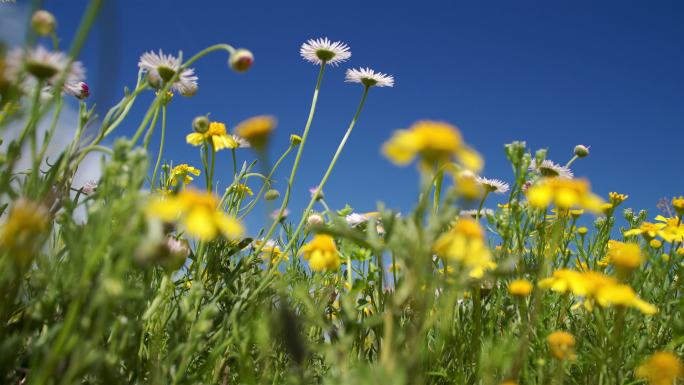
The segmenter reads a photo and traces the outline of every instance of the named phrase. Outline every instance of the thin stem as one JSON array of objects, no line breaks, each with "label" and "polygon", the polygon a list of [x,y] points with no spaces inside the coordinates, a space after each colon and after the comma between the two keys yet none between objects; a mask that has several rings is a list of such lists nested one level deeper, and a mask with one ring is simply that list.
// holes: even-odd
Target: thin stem
[{"label": "thin stem", "polygon": [[166,118],[166,106],[162,104],[162,114],[161,133],[161,137],[159,149],[158,154],[153,173],[152,178],[151,187],[154,191],[156,179],[159,166],[160,165],[163,152],[165,140]]},{"label": "thin stem", "polygon": [[285,250],[289,250],[305,223],[309,213],[316,201],[316,200],[331,174],[334,167],[357,121],[365,103],[368,93],[370,87],[366,86],[363,92],[362,97],[355,114],[330,163],[323,177],[317,187],[316,191],[313,193],[309,203],[306,208],[295,231],[294,231],[288,244],[285,248]]},{"label": "thin stem", "polygon": [[292,144],[288,148],[281,156],[277,161],[264,181],[257,195],[251,203],[246,207],[244,212],[239,216],[239,220],[243,218],[256,206],[256,204],[266,190],[266,187],[269,186],[270,188],[271,179],[274,173],[280,164],[291,151],[294,148]]},{"label": "thin stem", "polygon": [[[302,139],[297,152],[288,182],[288,186],[285,193],[277,218],[281,218],[287,206],[292,188],[303,150],[305,146],[309,131],[315,112],[319,92],[326,64],[324,61],[320,68],[313,96],[309,114],[302,136]],[[263,239],[269,239],[272,235],[280,220],[275,219]],[[254,255],[258,255],[263,247],[264,243],[262,243],[256,251]]]}]

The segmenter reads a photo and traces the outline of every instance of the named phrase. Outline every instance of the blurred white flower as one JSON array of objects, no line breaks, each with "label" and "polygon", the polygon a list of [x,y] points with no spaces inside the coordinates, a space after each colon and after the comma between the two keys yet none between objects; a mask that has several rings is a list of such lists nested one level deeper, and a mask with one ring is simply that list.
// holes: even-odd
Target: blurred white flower
[{"label": "blurred white flower", "polygon": [[[163,85],[163,82],[167,82],[171,80],[181,68],[181,63],[180,59],[172,55],[168,55],[159,50],[159,54],[151,51],[144,53],[140,58],[138,66],[146,72],[152,85],[159,88]],[[191,96],[196,93],[198,87],[197,82],[198,78],[195,74],[193,68],[186,68],[181,71],[178,77],[171,86],[172,89],[184,96]]]}]

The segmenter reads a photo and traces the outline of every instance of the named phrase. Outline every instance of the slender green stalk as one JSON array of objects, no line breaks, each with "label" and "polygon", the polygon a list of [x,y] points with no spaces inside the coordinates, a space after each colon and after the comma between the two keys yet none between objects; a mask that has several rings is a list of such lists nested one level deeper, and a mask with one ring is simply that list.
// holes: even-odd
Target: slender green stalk
[{"label": "slender green stalk", "polygon": [[246,210],[239,216],[239,220],[245,217],[256,205],[259,200],[266,190],[266,186],[270,187],[271,179],[273,175],[281,163],[294,147],[290,145],[277,161],[264,181],[257,195],[254,199],[244,210]]},{"label": "slender green stalk", "polygon": [[161,135],[161,138],[157,157],[154,169],[152,176],[151,188],[154,189],[158,170],[159,166],[161,162],[165,140],[166,122],[166,106],[162,104],[161,112],[162,111]]},{"label": "slender green stalk", "polygon": [[[315,113],[319,92],[326,64],[324,61],[320,68],[313,96],[309,114],[302,136],[302,139],[297,152],[288,182],[288,186],[285,193],[277,218],[281,218],[288,204],[291,191],[302,154]],[[265,235],[264,239],[270,238],[275,230],[280,220],[277,219],[273,221],[271,226]],[[255,253],[255,256],[259,254],[265,243],[262,243]]]},{"label": "slender green stalk", "polygon": [[304,211],[299,223],[292,235],[289,244],[285,247],[286,253],[295,241],[297,236],[303,227],[313,206],[331,174],[334,167],[356,123],[365,103],[370,87],[366,86],[365,85],[362,97],[355,114],[330,163],[323,177],[317,187],[315,192],[313,193],[309,203]]}]

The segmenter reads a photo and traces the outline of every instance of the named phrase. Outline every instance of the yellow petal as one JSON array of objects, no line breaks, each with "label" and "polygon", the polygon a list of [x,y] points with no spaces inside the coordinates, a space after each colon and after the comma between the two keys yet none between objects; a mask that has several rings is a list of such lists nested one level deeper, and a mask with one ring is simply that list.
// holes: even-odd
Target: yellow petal
[{"label": "yellow petal", "polygon": [[184,221],[185,226],[188,233],[201,239],[202,240],[211,240],[215,238],[217,234],[217,229],[213,219],[213,213],[209,210],[205,208],[197,208],[190,211],[187,215]]}]

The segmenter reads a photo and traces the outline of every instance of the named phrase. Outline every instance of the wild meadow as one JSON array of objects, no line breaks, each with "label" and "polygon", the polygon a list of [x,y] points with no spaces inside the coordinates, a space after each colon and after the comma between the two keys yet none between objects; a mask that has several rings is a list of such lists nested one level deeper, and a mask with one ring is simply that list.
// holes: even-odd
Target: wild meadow
[{"label": "wild meadow", "polygon": [[[0,48],[0,306],[0,384],[484,384],[635,384],[670,385],[682,382],[684,347],[684,197],[672,196],[654,213],[630,207],[630,197],[615,191],[604,197],[592,192],[590,181],[572,174],[575,162],[592,162],[589,146],[554,150],[566,159],[549,160],[545,149],[531,149],[522,141],[499,145],[511,166],[509,175],[483,175],[484,158],[467,143],[467,133],[446,121],[417,118],[389,136],[380,151],[395,167],[417,168],[419,192],[410,211],[398,212],[379,204],[375,212],[357,213],[350,207],[329,207],[324,191],[357,121],[363,120],[364,103],[378,92],[393,92],[394,76],[365,67],[348,68],[352,49],[343,42],[318,37],[301,45],[302,71],[311,71],[311,110],[301,111],[303,126],[292,134],[287,148],[273,148],[274,116],[256,116],[238,123],[216,121],[201,112],[185,124],[187,152],[197,154],[193,164],[175,164],[164,151],[168,112],[198,91],[199,75],[192,65],[210,55],[227,57],[226,71],[248,72],[256,57],[249,50],[222,43],[191,53],[140,52],[136,84],[129,84],[117,103],[99,116],[89,100],[90,89],[78,58],[101,2],[91,1],[72,42],[60,41],[54,15],[42,9],[33,14],[27,46]],[[343,71],[359,92],[359,104],[336,150],[319,180],[301,180],[302,154],[315,144],[308,141],[327,71]],[[66,104],[78,105],[75,134],[55,158],[46,156],[48,146],[64,133],[59,117]],[[293,184],[315,185],[302,213],[289,209]],[[86,159],[99,161],[102,174],[84,185],[74,182]],[[259,227],[246,226],[247,218],[265,218],[265,210],[271,217]],[[140,122],[128,116],[134,107],[146,110]],[[138,96],[154,94],[152,104],[140,106]],[[230,159],[231,168],[217,170],[217,159]],[[161,132],[161,142],[151,140]]]}]

